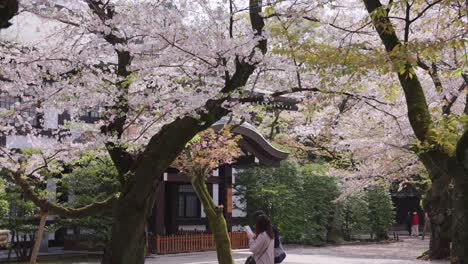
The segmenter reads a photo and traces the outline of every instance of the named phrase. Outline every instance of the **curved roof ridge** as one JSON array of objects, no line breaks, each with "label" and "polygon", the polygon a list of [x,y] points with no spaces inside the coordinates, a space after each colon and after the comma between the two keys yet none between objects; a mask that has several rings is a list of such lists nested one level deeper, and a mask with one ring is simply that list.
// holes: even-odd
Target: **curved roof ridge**
[{"label": "curved roof ridge", "polygon": [[[275,158],[280,160],[284,160],[288,157],[289,153],[278,149],[271,144],[251,123],[244,122],[236,127],[231,131],[233,132],[249,138],[255,142],[265,150],[269,154]],[[225,117],[212,125],[212,128],[216,130],[221,129],[224,125],[228,124],[228,121]]]}]

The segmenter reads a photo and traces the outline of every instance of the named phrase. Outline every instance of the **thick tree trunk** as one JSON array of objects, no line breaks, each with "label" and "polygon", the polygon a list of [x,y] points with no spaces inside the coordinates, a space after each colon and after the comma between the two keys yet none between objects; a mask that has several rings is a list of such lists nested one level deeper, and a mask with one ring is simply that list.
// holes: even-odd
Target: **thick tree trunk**
[{"label": "thick tree trunk", "polygon": [[[450,254],[451,216],[452,198],[450,194],[450,188],[454,176],[459,173],[461,166],[457,165],[454,153],[454,149],[450,146],[442,146],[433,140],[435,136],[432,129],[435,125],[432,121],[432,117],[428,107],[422,87],[417,74],[409,75],[415,71],[409,59],[401,72],[401,55],[395,54],[395,49],[399,47],[404,47],[406,43],[400,41],[390,20],[388,11],[379,0],[363,0],[370,16],[373,24],[390,58],[393,63],[401,85],[405,94],[408,110],[408,116],[415,135],[420,142],[429,144],[434,146],[432,150],[426,153],[421,154],[420,157],[431,176],[432,186],[428,194],[428,203],[426,207],[430,218],[432,230],[430,249],[429,253],[431,258],[436,259],[447,258]],[[467,227],[456,223],[455,225],[461,228]],[[461,205],[456,205],[454,209],[458,210]],[[458,179],[454,184],[460,184]],[[454,239],[455,244],[460,242]],[[457,191],[461,187],[456,187]]]},{"label": "thick tree trunk", "polygon": [[451,259],[451,264],[468,264],[468,176],[466,172],[456,174],[454,179],[453,202],[453,227]]},{"label": "thick tree trunk", "polygon": [[429,216],[431,228],[431,234],[429,256],[432,259],[447,259],[450,255],[451,231],[451,211],[452,213],[451,185],[453,177],[449,172],[450,158],[442,153],[434,151],[420,155],[420,158],[424,164],[430,175],[432,183],[430,189],[427,194],[426,200],[424,206]]},{"label": "thick tree trunk", "polygon": [[468,264],[468,190],[468,132],[465,131],[465,133],[459,141],[457,147],[457,160],[459,165],[463,168],[461,172],[456,174],[454,180],[454,187],[453,196],[454,204],[453,227],[453,240],[451,256],[451,264]]},{"label": "thick tree trunk", "polygon": [[226,221],[223,215],[223,208],[215,205],[212,198],[209,193],[205,181],[205,175],[194,175],[192,179],[192,184],[197,195],[201,202],[204,207],[205,212],[209,222],[209,226],[213,234],[215,240],[218,263],[223,264],[234,264],[231,247],[231,243],[227,227]]},{"label": "thick tree trunk", "polygon": [[145,262],[146,242],[146,236],[145,229],[147,217],[148,205],[138,205],[131,202],[130,199],[121,198],[115,210],[114,221],[112,229],[111,239],[105,250],[103,258],[101,263],[106,264],[119,264],[130,263],[141,264]]},{"label": "thick tree trunk", "polygon": [[114,222],[112,230],[111,240],[106,248],[102,262],[104,264],[140,264],[144,263],[146,244],[146,239],[145,228],[147,219],[154,202],[156,191],[162,175],[185,146],[185,144],[199,132],[207,128],[225,114],[225,110],[221,109],[217,114],[206,115],[203,120],[203,125],[199,124],[199,120],[189,117],[178,119],[172,123],[163,127],[160,132],[151,139],[145,150],[129,168],[131,169],[122,176],[125,180],[121,193],[114,210]]}]

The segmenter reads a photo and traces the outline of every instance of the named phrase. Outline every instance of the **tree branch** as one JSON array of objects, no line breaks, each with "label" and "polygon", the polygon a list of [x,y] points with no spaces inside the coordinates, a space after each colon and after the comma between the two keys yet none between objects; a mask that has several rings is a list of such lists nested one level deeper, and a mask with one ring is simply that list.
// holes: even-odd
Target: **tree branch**
[{"label": "tree branch", "polygon": [[113,207],[117,200],[117,196],[113,196],[101,202],[97,202],[80,208],[70,208],[61,206],[46,199],[40,197],[33,189],[29,184],[26,177],[24,177],[24,169],[22,168],[16,172],[12,175],[15,182],[22,190],[25,195],[29,199],[37,206],[43,210],[63,217],[76,218],[95,215],[103,212],[113,208]]},{"label": "tree branch", "polygon": [[[405,94],[408,110],[408,115],[410,123],[417,138],[422,142],[430,139],[429,134],[433,125],[432,119],[428,107],[425,95],[420,82],[416,74],[411,77],[410,78],[408,72],[415,72],[409,61],[405,61],[405,72],[396,71],[401,85]],[[393,64],[398,64],[401,59],[398,55],[394,55],[393,52],[397,46],[401,46],[401,43],[397,36],[393,25],[388,17],[388,14],[384,8],[384,14],[376,14],[375,11],[383,8],[379,0],[363,0],[370,16],[373,24]]]},{"label": "tree branch", "polygon": [[263,20],[259,20],[262,6],[260,0],[251,0],[250,4],[252,19],[252,27],[254,31],[260,38],[250,54],[246,57],[241,57],[237,55],[234,60],[235,64],[235,71],[229,78],[225,78],[225,86],[220,90],[221,97],[216,99],[209,99],[204,106],[199,108],[194,111],[198,118],[187,116],[179,117],[172,122],[163,126],[156,134],[152,136],[142,153],[138,156],[132,169],[133,177],[121,195],[127,201],[131,202],[130,206],[135,206],[140,207],[153,201],[154,190],[159,184],[161,175],[176,158],[185,146],[186,142],[190,141],[197,133],[209,127],[230,111],[222,106],[230,97],[231,93],[240,88],[245,86],[249,78],[253,73],[258,62],[251,62],[250,60],[260,48],[262,53],[266,52],[266,39],[260,37],[263,31],[264,24]]},{"label": "tree branch", "polygon": [[385,105],[394,105],[394,104],[382,101],[373,97],[355,94],[347,92],[327,90],[314,87],[308,87],[300,88],[296,87],[289,90],[279,91],[272,94],[271,93],[271,97],[278,97],[284,95],[296,93],[301,92],[317,92],[325,94],[345,95],[363,100],[369,100]]},{"label": "tree branch", "polygon": [[398,117],[397,117],[394,115],[390,113],[389,112],[379,108],[367,102],[364,103],[376,110],[385,114],[386,115],[387,115],[394,119],[398,127],[399,127],[400,133],[403,133],[403,131],[401,127],[399,122]]},{"label": "tree branch", "polygon": [[414,22],[421,17],[431,8],[435,5],[443,1],[444,0],[438,0],[434,1],[435,2],[429,4],[420,12],[412,19],[409,21],[412,23]]}]

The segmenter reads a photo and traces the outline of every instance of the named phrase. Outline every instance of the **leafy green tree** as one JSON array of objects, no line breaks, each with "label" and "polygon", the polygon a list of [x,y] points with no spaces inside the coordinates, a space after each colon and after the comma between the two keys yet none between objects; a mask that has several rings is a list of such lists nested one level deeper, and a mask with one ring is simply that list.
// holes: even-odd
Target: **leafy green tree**
[{"label": "leafy green tree", "polygon": [[[449,67],[452,74],[462,75],[464,83],[460,91],[465,91],[468,77],[464,72],[466,60],[462,59],[462,64],[458,63],[458,56],[466,57],[466,46],[463,38],[454,37],[459,29],[464,31],[464,22],[460,16],[456,15],[446,21],[432,18],[438,24],[434,24],[429,20],[424,21],[420,29],[422,33],[435,27],[451,29],[437,35],[437,41],[432,40],[435,45],[425,45],[432,41],[425,41],[421,46],[419,31],[412,35],[417,20],[425,19],[431,19],[430,16],[424,16],[435,9],[442,10],[445,18],[449,18],[449,12],[465,12],[466,8],[464,4],[455,5],[459,1],[435,1],[431,3],[425,2],[426,6],[420,11],[422,2],[408,1],[402,1],[398,4],[391,2],[387,5],[379,0],[365,0],[363,1],[374,29],[385,48],[386,57],[391,63],[391,68],[398,79],[406,100],[408,118],[415,136],[419,143],[413,148],[429,173],[432,184],[427,196],[425,208],[431,221],[431,239],[429,256],[434,259],[443,259],[451,255],[453,264],[464,263],[468,257],[466,249],[468,244],[468,232],[451,232],[452,229],[459,230],[465,230],[468,223],[467,195],[468,178],[463,164],[464,154],[467,150],[463,140],[468,133],[466,129],[466,120],[467,108],[461,113],[452,112],[452,107],[458,96],[451,98],[444,97],[441,116],[436,115],[437,111],[431,109],[427,95],[428,89],[423,81],[423,75],[416,69],[421,68],[430,76],[437,91],[441,94],[446,93],[441,77],[441,63],[449,52],[455,56],[455,68]],[[405,14],[404,25],[400,27],[393,18],[401,14]],[[440,37],[444,35],[449,37]]]},{"label": "leafy green tree", "polygon": [[242,171],[237,176],[235,186],[238,195],[241,201],[247,204],[247,215],[252,216],[255,211],[262,210],[270,216],[274,224],[278,226],[285,241],[319,245],[327,242],[328,234],[332,231],[336,210],[336,205],[335,201],[338,197],[340,192],[338,183],[334,178],[316,175],[323,173],[323,167],[316,164],[301,168],[295,162],[285,161],[277,168],[267,168],[259,166]]},{"label": "leafy green tree", "polygon": [[366,198],[362,192],[347,197],[342,203],[343,208],[342,211],[342,230],[345,240],[352,240],[353,235],[369,233],[370,231],[369,208],[369,204]]},{"label": "leafy green tree", "polygon": [[394,218],[395,214],[388,187],[381,185],[375,185],[368,188],[365,193],[367,202],[368,204],[369,222],[371,234],[376,236],[376,239],[380,240],[383,239],[388,239],[388,232],[391,228],[394,222]]},{"label": "leafy green tree", "polygon": [[340,189],[336,179],[332,177],[324,176],[318,176],[311,174],[305,174],[304,177],[303,193],[305,216],[306,223],[304,233],[304,242],[311,244],[323,244],[327,242],[328,234],[333,232],[335,221],[335,213],[337,209],[335,201],[340,194]]},{"label": "leafy green tree", "polygon": [[35,238],[35,232],[37,229],[37,225],[39,218],[37,213],[38,209],[30,200],[25,199],[19,187],[12,185],[6,173],[2,170],[0,173],[0,180],[3,184],[3,188],[0,188],[0,201],[2,214],[0,218],[0,229],[6,229],[10,231],[12,238],[9,250],[8,257],[9,259],[11,255],[13,251],[19,260],[25,260],[29,259],[32,248],[32,242]]},{"label": "leafy green tree", "polygon": [[5,199],[6,197],[6,193],[5,189],[4,180],[0,179],[0,219],[4,219],[8,214],[9,210],[9,204],[7,200]]},{"label": "leafy green tree", "polygon": [[303,228],[305,224],[303,199],[299,198],[303,192],[303,180],[300,174],[300,168],[296,163],[289,161],[285,161],[277,168],[269,168],[261,166],[257,166],[240,171],[237,175],[234,187],[237,191],[236,194],[239,198],[240,202],[247,205],[245,209],[250,220],[253,221],[253,216],[256,210],[262,210],[271,217],[272,222],[280,229],[282,237],[286,241],[301,241]]},{"label": "leafy green tree", "polygon": [[[62,188],[63,196],[68,196],[68,200],[65,204],[70,207],[77,208],[103,200],[112,195],[117,193],[119,189],[119,183],[117,179],[117,171],[111,160],[106,157],[99,157],[93,154],[89,154],[82,157],[78,165],[74,167],[70,173],[64,174],[62,179],[59,182]],[[58,219],[55,228],[70,228],[74,230],[74,234],[68,238],[76,239],[83,243],[85,246],[102,248],[110,240],[111,228],[113,221],[113,217],[107,210],[96,216],[73,219],[62,218]]]}]

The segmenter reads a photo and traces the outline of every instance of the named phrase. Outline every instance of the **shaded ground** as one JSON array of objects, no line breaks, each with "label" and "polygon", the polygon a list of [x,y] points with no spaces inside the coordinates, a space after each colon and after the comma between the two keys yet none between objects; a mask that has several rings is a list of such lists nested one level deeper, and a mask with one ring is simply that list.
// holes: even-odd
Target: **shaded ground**
[{"label": "shaded ground", "polygon": [[[417,260],[417,257],[428,248],[428,240],[423,241],[419,239],[403,237],[402,242],[383,244],[349,245],[344,246],[314,247],[308,247],[302,246],[285,248],[288,255],[284,263],[287,264],[303,264],[307,263],[314,264],[437,264],[448,264],[448,261],[437,261],[429,262]],[[146,263],[151,264],[217,264],[215,252],[202,252],[195,253],[159,256],[151,256],[146,259]],[[51,259],[39,261],[40,264],[61,264],[80,263],[84,264],[99,263],[99,261],[87,258],[76,258],[69,256],[69,257],[52,260]],[[237,263],[243,263],[250,254],[249,250],[236,250],[233,255]]]}]

